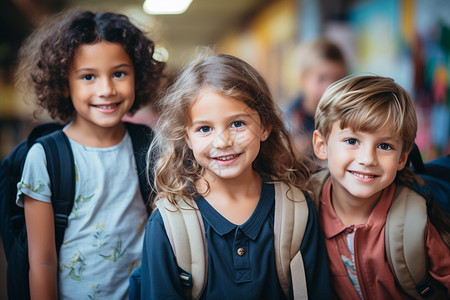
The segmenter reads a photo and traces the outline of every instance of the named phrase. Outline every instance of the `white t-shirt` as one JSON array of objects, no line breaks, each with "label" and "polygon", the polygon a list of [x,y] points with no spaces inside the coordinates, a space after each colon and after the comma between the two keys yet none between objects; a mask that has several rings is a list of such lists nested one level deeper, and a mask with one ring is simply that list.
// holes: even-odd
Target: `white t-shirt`
[{"label": "white t-shirt", "polygon": [[[145,206],[140,192],[135,160],[130,136],[128,132],[120,143],[111,147],[103,148],[86,147],[70,140],[74,156],[76,177],[75,200],[59,255],[59,299],[128,299],[128,278],[134,268],[140,264],[141,259],[143,235],[147,218]],[[17,204],[23,207],[23,194],[40,201],[51,203],[50,179],[46,168],[46,160],[43,148],[40,144],[36,144],[30,150],[27,156],[21,180],[18,184]]]}]

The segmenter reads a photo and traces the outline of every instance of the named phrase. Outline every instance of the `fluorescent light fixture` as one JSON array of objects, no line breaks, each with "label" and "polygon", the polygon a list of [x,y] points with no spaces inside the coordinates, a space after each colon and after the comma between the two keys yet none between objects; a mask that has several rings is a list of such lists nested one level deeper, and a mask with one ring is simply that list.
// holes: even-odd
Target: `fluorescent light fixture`
[{"label": "fluorescent light fixture", "polygon": [[185,12],[193,0],[145,0],[143,7],[144,11],[149,14],[181,14]]}]

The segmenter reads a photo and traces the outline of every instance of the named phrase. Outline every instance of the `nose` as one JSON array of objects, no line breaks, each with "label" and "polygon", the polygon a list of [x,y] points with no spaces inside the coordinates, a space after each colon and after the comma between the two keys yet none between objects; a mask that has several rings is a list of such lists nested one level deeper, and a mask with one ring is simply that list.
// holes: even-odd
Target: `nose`
[{"label": "nose", "polygon": [[357,159],[357,163],[361,165],[372,166],[376,165],[377,164],[376,153],[376,149],[373,147],[362,147],[358,150]]},{"label": "nose", "polygon": [[233,143],[233,136],[228,130],[224,130],[216,134],[216,135],[213,142],[215,148],[225,148],[231,146]]},{"label": "nose", "polygon": [[99,82],[98,90],[97,92],[98,96],[105,97],[107,97],[115,94],[116,93],[114,85],[113,80],[109,78],[102,78]]}]

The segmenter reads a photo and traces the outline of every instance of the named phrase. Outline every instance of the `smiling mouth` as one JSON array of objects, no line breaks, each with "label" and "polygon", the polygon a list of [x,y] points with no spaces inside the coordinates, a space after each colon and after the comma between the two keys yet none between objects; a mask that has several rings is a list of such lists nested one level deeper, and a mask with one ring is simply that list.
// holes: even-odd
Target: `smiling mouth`
[{"label": "smiling mouth", "polygon": [[366,179],[370,178],[374,178],[378,176],[376,175],[367,175],[359,173],[357,173],[353,171],[348,171],[352,174],[360,178]]},{"label": "smiling mouth", "polygon": [[102,109],[112,109],[118,106],[119,105],[121,104],[119,103],[113,103],[115,104],[103,105],[92,105],[95,107]]},{"label": "smiling mouth", "polygon": [[235,154],[233,155],[232,155],[217,157],[212,158],[218,160],[222,161],[226,161],[231,160],[239,156],[239,154]]}]

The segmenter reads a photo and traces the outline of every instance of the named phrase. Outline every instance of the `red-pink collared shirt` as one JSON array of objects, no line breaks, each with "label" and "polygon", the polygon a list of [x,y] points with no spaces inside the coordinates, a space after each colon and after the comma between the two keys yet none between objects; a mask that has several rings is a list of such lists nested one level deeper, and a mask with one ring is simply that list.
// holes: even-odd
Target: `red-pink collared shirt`
[{"label": "red-pink collared shirt", "polygon": [[[384,190],[373,210],[366,224],[354,225],[345,227],[335,213],[331,201],[331,182],[329,178],[321,194],[320,201],[320,220],[324,229],[325,239],[329,260],[332,287],[335,298],[348,300],[361,299],[349,278],[341,256],[352,257],[347,244],[347,234],[354,231],[354,256],[356,271],[362,295],[365,300],[407,299],[411,299],[395,282],[394,276],[390,270],[385,254],[385,224],[388,211],[392,201],[395,189],[395,184],[391,185]],[[449,296],[450,286],[450,251],[442,241],[434,226],[428,220],[428,228],[426,245],[430,268],[429,273],[437,281],[443,285]]]}]

